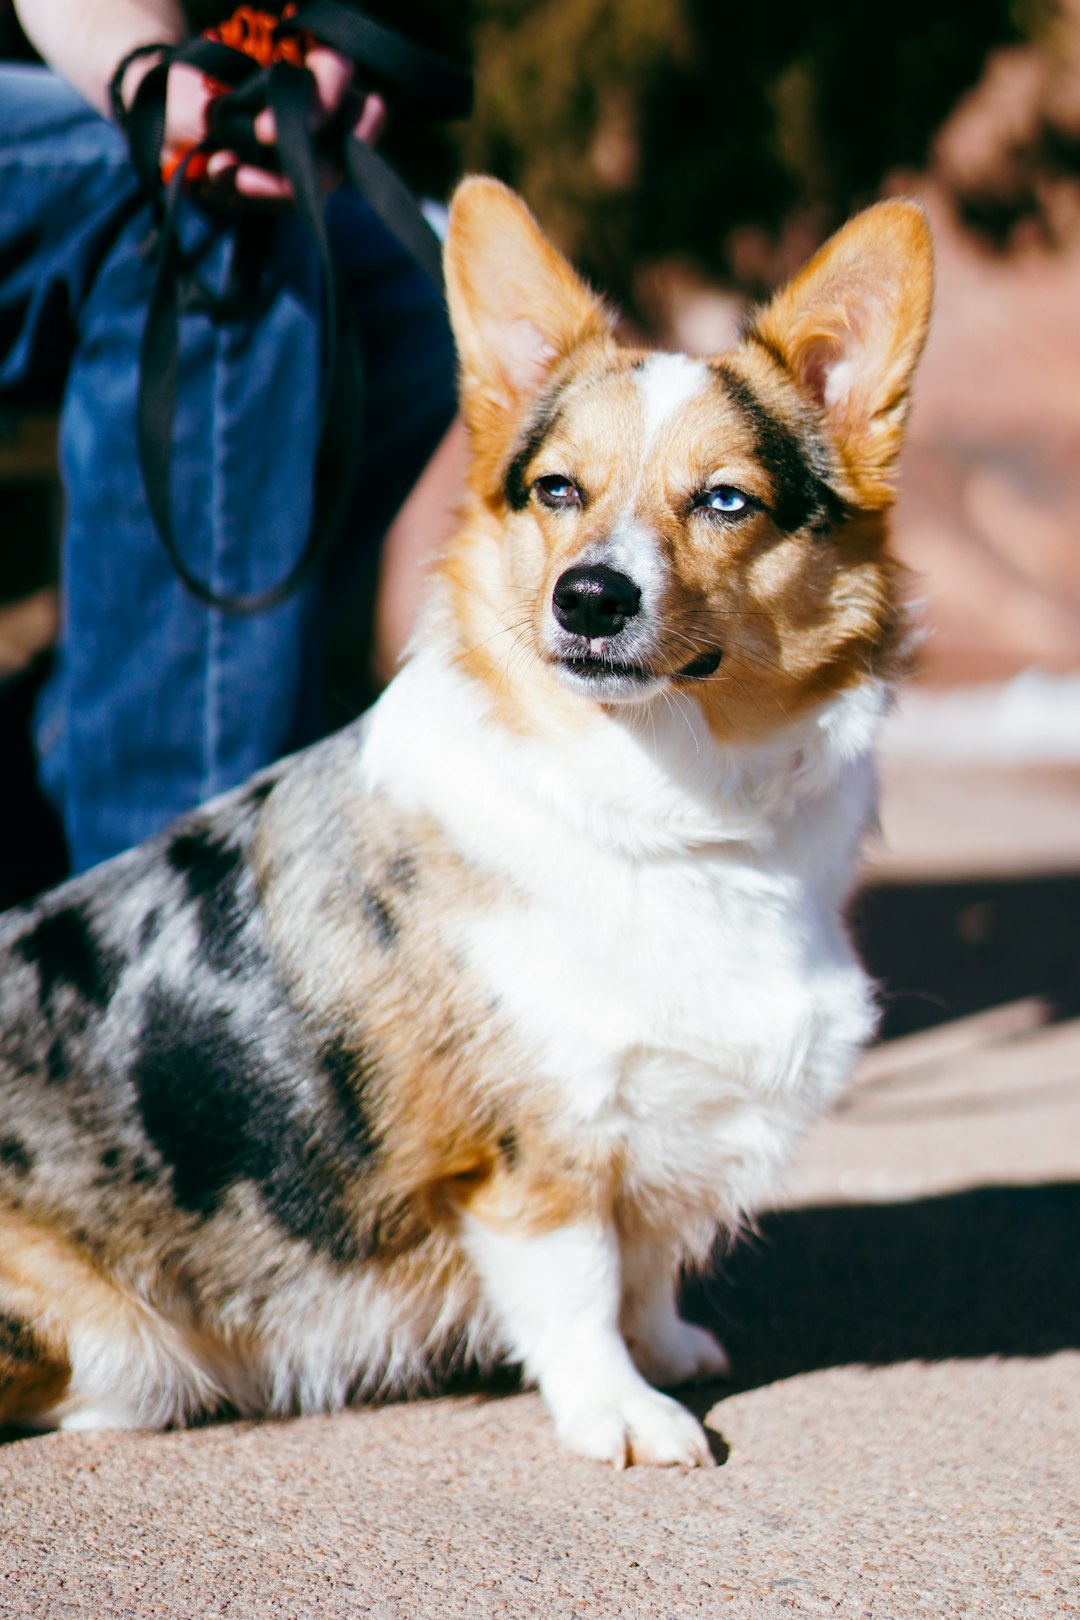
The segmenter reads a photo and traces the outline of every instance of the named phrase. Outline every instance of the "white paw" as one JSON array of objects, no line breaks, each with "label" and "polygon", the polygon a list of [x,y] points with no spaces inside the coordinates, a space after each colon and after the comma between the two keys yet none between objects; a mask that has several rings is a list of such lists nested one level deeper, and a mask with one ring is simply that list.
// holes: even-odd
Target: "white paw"
[{"label": "white paw", "polygon": [[66,1411],[55,1424],[63,1431],[132,1430],[145,1426],[135,1412],[119,1402],[106,1402],[96,1406],[85,1406]]},{"label": "white paw", "polygon": [[635,1364],[643,1375],[652,1383],[665,1388],[725,1378],[730,1375],[730,1361],[723,1347],[710,1331],[675,1317],[666,1327],[662,1335],[629,1336],[628,1341]]},{"label": "white paw", "polygon": [[615,1400],[582,1407],[564,1417],[557,1425],[560,1439],[575,1453],[611,1463],[618,1470],[630,1464],[712,1466],[714,1461],[705,1432],[696,1418],[673,1399],[645,1387]]}]

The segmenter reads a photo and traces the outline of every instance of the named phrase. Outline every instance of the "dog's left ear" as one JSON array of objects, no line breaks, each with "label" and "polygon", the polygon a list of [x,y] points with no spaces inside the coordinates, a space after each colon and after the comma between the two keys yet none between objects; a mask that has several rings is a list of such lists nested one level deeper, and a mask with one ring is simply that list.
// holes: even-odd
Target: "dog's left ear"
[{"label": "dog's left ear", "polygon": [[609,338],[609,323],[604,307],[546,238],[523,201],[494,178],[472,177],[460,184],[452,203],[444,260],[450,313],[459,354],[463,406],[467,421],[478,435],[506,430],[506,416],[517,418],[551,371],[576,345],[591,338]]},{"label": "dog's left ear", "polygon": [[779,361],[822,414],[823,425],[841,459],[859,505],[872,508],[887,505],[892,497],[892,476],[908,411],[912,376],[924,344],[932,301],[933,259],[929,228],[920,206],[908,201],[887,201],[865,211],[840,230],[758,316],[750,333]]}]

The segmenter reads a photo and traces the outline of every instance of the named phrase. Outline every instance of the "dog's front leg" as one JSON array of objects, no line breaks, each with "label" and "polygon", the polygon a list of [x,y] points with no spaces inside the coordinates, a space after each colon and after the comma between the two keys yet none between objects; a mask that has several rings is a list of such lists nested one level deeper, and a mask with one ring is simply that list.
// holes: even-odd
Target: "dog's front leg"
[{"label": "dog's front leg", "polygon": [[538,1233],[484,1220],[472,1212],[463,1218],[463,1241],[482,1280],[488,1302],[505,1335],[509,1352],[538,1384],[561,1439],[571,1450],[624,1467],[629,1463],[708,1465],[713,1461],[704,1429],[683,1406],[652,1388],[636,1370],[619,1328],[621,1284],[618,1238],[613,1224],[587,1221]]}]

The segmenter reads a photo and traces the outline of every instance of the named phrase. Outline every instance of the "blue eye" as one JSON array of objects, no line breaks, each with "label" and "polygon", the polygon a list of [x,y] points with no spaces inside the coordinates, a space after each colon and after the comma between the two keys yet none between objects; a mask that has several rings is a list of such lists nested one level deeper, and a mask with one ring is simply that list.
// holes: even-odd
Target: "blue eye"
[{"label": "blue eye", "polygon": [[695,507],[726,516],[739,516],[748,511],[753,503],[751,498],[733,486],[722,484],[703,490],[695,501]]},{"label": "blue eye", "polygon": [[536,480],[533,487],[537,497],[542,504],[554,510],[558,510],[580,506],[584,503],[581,489],[570,479],[562,475],[547,475]]}]

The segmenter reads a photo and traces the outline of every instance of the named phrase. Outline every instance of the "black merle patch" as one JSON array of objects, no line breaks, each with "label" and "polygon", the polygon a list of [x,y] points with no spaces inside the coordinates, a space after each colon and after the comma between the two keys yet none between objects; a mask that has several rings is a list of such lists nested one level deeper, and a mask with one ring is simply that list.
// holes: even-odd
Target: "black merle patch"
[{"label": "black merle patch", "polygon": [[[823,447],[807,446],[793,430],[769,411],[747,380],[732,367],[721,361],[713,364],[729,395],[750,424],[755,435],[757,454],[769,473],[774,489],[772,513],[778,527],[785,534],[809,527],[816,532],[824,532],[838,525],[847,515],[847,507],[841,498],[823,479],[825,453]],[[815,466],[812,456],[822,465]]]},{"label": "black merle patch", "polygon": [[246,795],[246,801],[252,808],[257,809],[262,806],[276,787],[278,778],[274,777],[258,782],[250,787]]},{"label": "black merle patch", "polygon": [[27,1176],[34,1166],[34,1155],[24,1142],[16,1136],[10,1135],[0,1139],[0,1163],[18,1175]]},{"label": "black merle patch", "polygon": [[104,1149],[99,1156],[99,1173],[95,1178],[94,1185],[100,1189],[107,1189],[127,1180],[127,1155],[121,1146],[113,1145]]},{"label": "black merle patch", "polygon": [[[289,1235],[304,1240],[339,1264],[354,1263],[363,1253],[342,1201],[347,1160],[357,1158],[357,1140],[363,1129],[346,1110],[342,1086],[329,1085],[318,1119],[299,1107],[291,1094],[301,1057],[290,1052],[278,1070],[265,1052],[258,1031],[242,1031],[225,1008],[202,1008],[160,985],[148,994],[146,1017],[133,1075],[144,1125],[150,1141],[171,1172],[173,1196],[181,1208],[205,1218],[214,1215],[230,1188],[245,1181],[255,1185],[265,1207]],[[352,1151],[342,1151],[351,1132]]]},{"label": "black merle patch", "polygon": [[363,890],[362,901],[364,913],[374,929],[379,943],[383,949],[389,950],[395,943],[401,930],[394,910],[384,896],[368,884]]},{"label": "black merle patch", "polygon": [[86,916],[76,906],[68,906],[41,917],[31,931],[14,942],[13,949],[26,963],[35,967],[38,974],[39,1006],[44,1013],[59,988],[68,988],[90,1007],[105,1008],[115,988],[120,968],[119,957],[95,938]]},{"label": "black merle patch", "polygon": [[417,865],[414,857],[406,851],[391,858],[387,868],[387,876],[389,883],[403,893],[412,893],[416,887],[418,879]]},{"label": "black merle patch", "polygon": [[136,1155],[132,1162],[130,1177],[131,1182],[135,1185],[146,1185],[155,1179],[152,1166],[140,1155]]},{"label": "black merle patch", "polygon": [[221,840],[206,830],[179,832],[172,840],[166,853],[168,864],[184,879],[188,898],[197,908],[203,958],[214,971],[224,973],[235,971],[242,960],[241,936],[249,910],[244,891],[251,879],[242,850]]},{"label": "black merle patch", "polygon": [[57,1036],[53,1036],[50,1040],[45,1059],[45,1073],[47,1083],[51,1085],[61,1084],[71,1077],[63,1041]]},{"label": "black merle patch", "polygon": [[154,906],[144,916],[140,924],[138,946],[140,953],[146,951],[160,934],[163,920],[161,908]]},{"label": "black merle patch", "polygon": [[365,1095],[369,1094],[375,1077],[373,1060],[366,1051],[338,1036],[328,1042],[321,1052],[323,1067],[337,1103],[337,1115],[335,1135],[343,1154],[355,1166],[372,1155],[375,1149],[375,1142],[369,1118],[364,1106]]},{"label": "black merle patch", "polygon": [[37,1342],[31,1326],[27,1321],[6,1311],[0,1311],[0,1358],[11,1364],[32,1365],[40,1360]]}]

